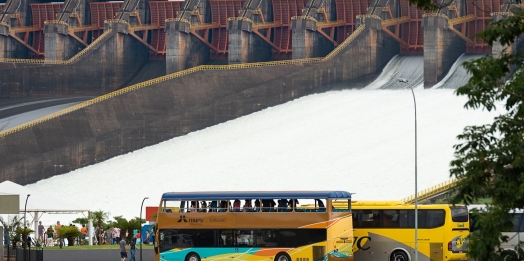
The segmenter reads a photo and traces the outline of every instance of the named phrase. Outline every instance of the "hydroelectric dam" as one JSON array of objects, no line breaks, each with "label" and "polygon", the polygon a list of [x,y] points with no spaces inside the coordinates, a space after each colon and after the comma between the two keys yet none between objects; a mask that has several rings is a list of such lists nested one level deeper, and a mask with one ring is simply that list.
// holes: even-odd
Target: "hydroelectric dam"
[{"label": "hydroelectric dam", "polygon": [[[425,86],[430,87],[440,82],[461,54],[499,54],[504,46],[496,45],[492,48],[474,36],[485,28],[490,20],[505,19],[516,4],[512,0],[457,1],[435,12],[425,12],[403,0],[205,0],[159,1],[134,0],[97,2],[86,0],[68,0],[64,2],[51,2],[28,0],[0,0],[0,100],[14,98],[96,96],[95,98],[43,118],[0,132],[0,182],[6,180],[26,184],[99,162],[123,154],[310,94],[325,91],[352,83],[369,84],[395,55],[423,55],[423,81]],[[513,51],[521,46],[511,46]]]}]

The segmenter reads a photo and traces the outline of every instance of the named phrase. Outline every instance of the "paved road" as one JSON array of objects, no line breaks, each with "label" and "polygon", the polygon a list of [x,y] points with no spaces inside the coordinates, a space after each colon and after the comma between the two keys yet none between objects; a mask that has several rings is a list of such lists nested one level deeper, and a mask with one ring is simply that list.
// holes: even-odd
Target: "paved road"
[{"label": "paved road", "polygon": [[90,99],[95,98],[92,96],[75,96],[77,97],[43,98],[14,98],[0,99],[0,130],[6,130],[47,115]]}]

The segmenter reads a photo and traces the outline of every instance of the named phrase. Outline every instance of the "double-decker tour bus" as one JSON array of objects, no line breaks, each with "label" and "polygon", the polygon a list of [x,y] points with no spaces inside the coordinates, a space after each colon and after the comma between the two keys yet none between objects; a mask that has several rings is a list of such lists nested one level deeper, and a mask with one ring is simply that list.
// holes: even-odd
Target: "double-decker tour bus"
[{"label": "double-decker tour bus", "polygon": [[[355,259],[360,261],[375,260],[415,260],[415,205],[406,205],[400,201],[352,201],[353,222],[355,243],[353,248]],[[445,204],[423,205],[418,204],[418,260],[422,261],[437,260],[466,260],[467,244],[466,238],[469,234],[469,222],[468,211],[465,206],[454,206]],[[339,207],[338,203],[333,206]]]},{"label": "double-decker tour bus", "polygon": [[[164,193],[162,196],[155,226],[155,261],[172,261],[237,260],[268,261],[353,261],[352,247],[353,243],[353,231],[351,213],[351,193],[343,191],[235,191],[233,192],[180,192]],[[317,208],[301,208],[298,202],[316,202]],[[346,206],[333,209],[333,204],[343,202]]]}]

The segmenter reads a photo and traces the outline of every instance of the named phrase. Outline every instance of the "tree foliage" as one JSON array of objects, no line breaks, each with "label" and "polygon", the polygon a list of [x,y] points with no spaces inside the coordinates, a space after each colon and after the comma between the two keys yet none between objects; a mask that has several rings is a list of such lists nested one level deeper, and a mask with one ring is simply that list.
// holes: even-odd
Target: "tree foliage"
[{"label": "tree foliage", "polygon": [[[515,208],[524,208],[524,78],[523,57],[521,52],[510,52],[509,45],[521,45],[515,40],[522,36],[524,29],[524,12],[520,9],[512,9],[513,14],[506,19],[491,23],[488,29],[480,33],[479,37],[491,45],[497,42],[507,47],[498,57],[487,55],[479,59],[464,63],[464,66],[472,76],[467,83],[456,91],[456,95],[464,95],[468,97],[465,108],[470,109],[480,109],[491,111],[500,108],[500,116],[495,117],[492,123],[479,126],[467,126],[458,137],[460,143],[454,146],[455,152],[455,158],[451,163],[451,175],[459,179],[453,203],[463,202],[469,204],[481,198],[491,198],[492,202],[483,214],[478,216],[477,224],[480,228],[470,235],[468,255],[476,260],[501,260],[504,256],[500,247],[500,241],[508,241],[507,237],[502,236],[501,231],[509,229],[513,226],[507,220],[508,213]],[[524,255],[520,255],[520,260],[524,260]]]}]

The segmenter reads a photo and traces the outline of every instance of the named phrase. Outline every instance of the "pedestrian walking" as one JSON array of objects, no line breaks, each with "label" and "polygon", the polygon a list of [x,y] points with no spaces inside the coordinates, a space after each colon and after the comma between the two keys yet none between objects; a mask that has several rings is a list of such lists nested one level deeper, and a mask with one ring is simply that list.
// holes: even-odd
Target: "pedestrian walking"
[{"label": "pedestrian walking", "polygon": [[125,239],[123,239],[119,242],[120,246],[120,249],[121,261],[125,261],[127,257],[127,247]]},{"label": "pedestrian walking", "polygon": [[133,238],[130,243],[130,257],[129,261],[136,261],[135,258],[135,254],[137,250],[138,250],[140,249],[136,248],[136,238]]}]

